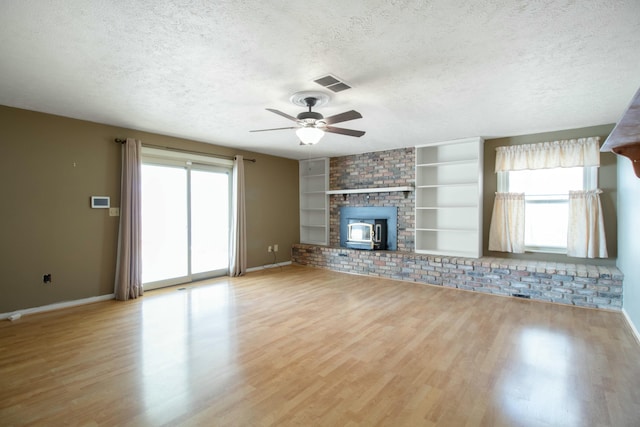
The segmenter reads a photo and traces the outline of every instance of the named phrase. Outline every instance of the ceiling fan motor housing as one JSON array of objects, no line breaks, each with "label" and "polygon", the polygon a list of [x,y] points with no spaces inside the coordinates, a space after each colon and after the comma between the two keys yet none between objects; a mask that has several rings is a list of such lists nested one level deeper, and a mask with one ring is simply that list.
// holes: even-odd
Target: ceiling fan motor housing
[{"label": "ceiling fan motor housing", "polygon": [[303,112],[297,115],[297,119],[300,120],[305,120],[309,119],[316,120],[321,120],[324,118],[322,114],[315,112],[310,111],[306,112]]},{"label": "ceiling fan motor housing", "polygon": [[315,121],[323,119],[323,115],[319,113],[310,111],[316,104],[318,99],[312,96],[303,98],[305,103],[308,108],[308,112],[303,112],[297,115],[297,120],[305,121],[309,124],[313,124]]}]

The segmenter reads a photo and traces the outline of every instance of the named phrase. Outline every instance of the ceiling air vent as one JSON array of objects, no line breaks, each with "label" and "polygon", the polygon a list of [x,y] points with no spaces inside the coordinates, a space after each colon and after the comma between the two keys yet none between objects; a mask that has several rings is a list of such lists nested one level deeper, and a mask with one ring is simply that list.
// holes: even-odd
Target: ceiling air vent
[{"label": "ceiling air vent", "polygon": [[350,86],[336,77],[330,74],[319,78],[313,81],[328,89],[336,93],[351,88]]}]

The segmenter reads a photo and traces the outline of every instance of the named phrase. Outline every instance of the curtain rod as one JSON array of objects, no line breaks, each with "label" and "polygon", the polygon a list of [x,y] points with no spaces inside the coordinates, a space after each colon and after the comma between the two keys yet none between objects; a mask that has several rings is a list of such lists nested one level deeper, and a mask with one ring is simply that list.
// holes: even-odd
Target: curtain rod
[{"label": "curtain rod", "polygon": [[[186,153],[193,154],[203,155],[231,160],[235,160],[235,156],[222,155],[196,151],[179,149],[170,147],[154,145],[150,144],[142,144],[143,146],[153,148],[157,148]],[[123,144],[127,141],[124,139],[116,138],[114,141],[119,144]],[[248,161],[254,163],[255,163],[257,159],[243,158],[244,161]]]}]

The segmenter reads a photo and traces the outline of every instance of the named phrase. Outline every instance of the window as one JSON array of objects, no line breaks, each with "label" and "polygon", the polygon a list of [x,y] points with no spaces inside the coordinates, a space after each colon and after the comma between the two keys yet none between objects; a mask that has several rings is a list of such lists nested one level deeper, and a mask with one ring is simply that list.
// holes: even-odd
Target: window
[{"label": "window", "polygon": [[567,240],[569,191],[589,190],[597,188],[597,171],[595,167],[572,167],[568,168],[557,168],[498,172],[498,192],[525,193],[525,228],[524,243],[526,251],[535,252],[566,253],[567,247]]},{"label": "window", "polygon": [[604,223],[599,194],[601,190],[597,189],[597,169],[600,165],[599,152],[599,136],[575,139],[497,147],[495,171],[498,178],[498,190],[496,194],[489,233],[488,250],[493,251],[520,253],[531,251],[564,253],[568,256],[586,258],[607,257]]}]

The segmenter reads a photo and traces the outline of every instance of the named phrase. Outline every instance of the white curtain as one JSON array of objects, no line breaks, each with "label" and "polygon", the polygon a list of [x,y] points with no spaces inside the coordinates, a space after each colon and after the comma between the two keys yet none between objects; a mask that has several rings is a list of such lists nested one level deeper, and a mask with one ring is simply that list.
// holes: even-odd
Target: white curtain
[{"label": "white curtain", "polygon": [[245,274],[247,261],[246,252],[246,224],[245,201],[244,162],[242,156],[237,155],[234,160],[232,179],[232,219],[230,245],[230,259],[229,272],[230,276],[240,276]]},{"label": "white curtain", "polygon": [[525,218],[525,200],[524,193],[496,193],[489,235],[489,250],[494,251],[518,253],[524,253]]},{"label": "white curtain", "polygon": [[567,256],[586,258],[604,258],[608,257],[600,197],[601,190],[594,190],[590,191],[570,191],[569,198],[569,219],[567,241]]},{"label": "white curtain", "polygon": [[141,264],[141,161],[140,154],[142,142],[128,137],[122,148],[121,196],[120,205],[120,216],[116,271],[114,290],[116,300],[126,300],[136,298],[143,295]]},{"label": "white curtain", "polygon": [[600,165],[599,137],[585,138],[509,146],[496,147],[496,159],[495,172],[563,167],[596,166]]}]

